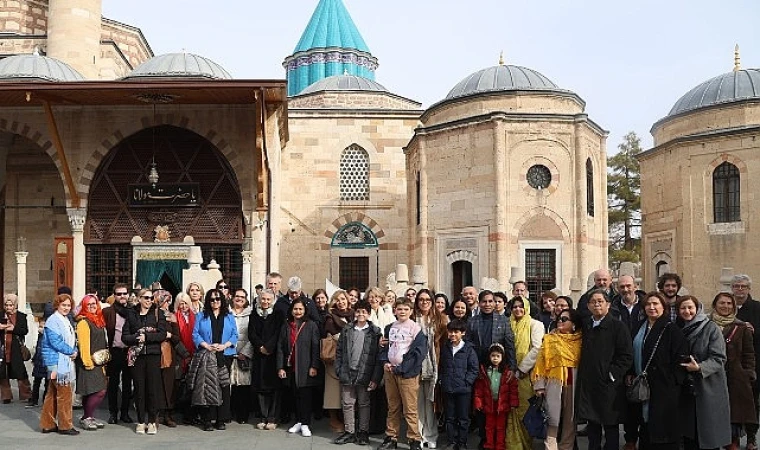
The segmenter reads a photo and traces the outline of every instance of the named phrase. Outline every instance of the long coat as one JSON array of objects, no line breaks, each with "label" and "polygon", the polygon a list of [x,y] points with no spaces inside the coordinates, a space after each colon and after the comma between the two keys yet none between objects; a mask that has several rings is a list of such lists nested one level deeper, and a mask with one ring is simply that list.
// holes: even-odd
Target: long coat
[{"label": "long coat", "polygon": [[752,394],[752,385],[755,380],[755,368],[756,360],[753,345],[753,335],[745,323],[738,320],[723,328],[723,336],[727,341],[726,348],[727,360],[726,367],[731,416],[731,423],[758,423]]},{"label": "long coat", "polygon": [[[281,382],[277,375],[277,349],[284,319],[280,312],[274,310],[264,318],[259,314],[258,309],[254,308],[251,313],[249,320],[248,333],[249,340],[252,345],[253,354],[252,361],[252,377],[251,384],[256,392],[268,392],[281,388]],[[268,354],[261,353],[260,347],[264,347]]]},{"label": "long coat", "polygon": [[626,404],[624,389],[624,378],[633,363],[632,342],[627,327],[607,313],[598,326],[593,327],[591,318],[587,318],[582,343],[581,358],[579,364],[575,404],[577,420],[585,420],[604,425],[616,425],[622,422]]},{"label": "long coat", "polygon": [[319,378],[309,376],[309,368],[319,369],[320,346],[319,327],[313,320],[307,320],[301,323],[304,325],[296,339],[294,347],[296,353],[292,366],[288,367],[287,363],[291,353],[290,337],[291,331],[291,327],[289,322],[283,324],[279,339],[277,351],[277,368],[286,370],[291,385],[298,388],[314,386],[319,385]]},{"label": "long coat", "polygon": [[[251,307],[246,307],[240,314],[236,314],[234,309],[230,309],[229,315],[233,315],[238,331],[238,338],[235,347],[237,355],[241,355],[250,360],[253,355],[253,348],[249,339],[248,327],[250,326]],[[234,362],[231,368],[231,382],[233,386],[247,386],[251,384],[251,370],[243,371],[237,362]]]},{"label": "long coat", "polygon": [[[679,403],[681,396],[681,387],[686,377],[686,371],[680,364],[679,356],[687,353],[687,344],[682,332],[678,327],[670,323],[669,314],[663,314],[655,323],[645,338],[641,358],[643,367],[652,355],[658,336],[662,335],[647,372],[647,378],[650,387],[649,416],[647,429],[649,434],[649,440],[652,444],[677,443],[681,438],[681,429],[680,422],[673,419],[679,417]],[[647,321],[640,326],[647,327]]]},{"label": "long coat", "polygon": [[[0,379],[8,378],[9,379],[28,379],[28,376],[23,359],[21,355],[19,340],[23,340],[28,332],[27,317],[25,313],[18,311],[15,314],[14,330],[10,332],[13,336],[11,340],[11,344],[10,363],[3,361],[2,365],[6,367],[0,368]],[[7,332],[4,331],[0,333],[0,345],[5,342],[5,336]],[[6,313],[0,313],[4,317]],[[3,360],[6,360],[3,354]]]},{"label": "long coat", "polygon": [[705,316],[700,324],[690,332],[689,327],[684,328],[691,354],[700,366],[700,370],[693,373],[695,396],[691,398],[684,394],[681,416],[684,420],[684,436],[692,436],[696,433],[701,448],[718,448],[731,443],[730,411],[729,398],[725,368],[726,358],[725,340],[719,327]]}]

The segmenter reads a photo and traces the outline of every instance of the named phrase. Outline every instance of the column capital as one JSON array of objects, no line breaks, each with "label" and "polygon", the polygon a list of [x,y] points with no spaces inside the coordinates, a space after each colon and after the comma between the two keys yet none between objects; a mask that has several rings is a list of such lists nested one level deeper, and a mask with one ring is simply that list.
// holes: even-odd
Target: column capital
[{"label": "column capital", "polygon": [[72,232],[77,233],[83,232],[87,212],[86,208],[67,208],[67,213],[68,217],[72,230]]},{"label": "column capital", "polygon": [[28,256],[29,252],[14,252],[16,259],[17,264],[26,264],[26,260]]},{"label": "column capital", "polygon": [[254,252],[252,251],[243,251],[241,252],[243,259],[243,264],[251,264],[252,262]]}]

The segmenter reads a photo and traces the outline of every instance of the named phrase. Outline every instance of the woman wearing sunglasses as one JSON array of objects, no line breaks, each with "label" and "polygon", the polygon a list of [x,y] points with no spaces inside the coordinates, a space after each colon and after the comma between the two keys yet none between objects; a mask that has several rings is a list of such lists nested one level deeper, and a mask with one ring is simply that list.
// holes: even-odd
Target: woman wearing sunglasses
[{"label": "woman wearing sunglasses", "polygon": [[[193,333],[193,340],[197,349],[188,374],[188,387],[193,388],[192,401],[193,405],[201,408],[204,431],[225,430],[227,422],[231,421],[230,398],[230,370],[236,351],[235,347],[238,340],[237,327],[234,316],[230,313],[223,294],[220,290],[212,289],[206,293],[203,311],[197,316]],[[215,421],[213,426],[211,420]]]},{"label": "woman wearing sunglasses", "polygon": [[[575,426],[573,418],[574,398],[574,382],[580,357],[582,338],[582,320],[580,314],[572,309],[564,309],[556,318],[556,327],[554,331],[544,336],[543,344],[533,371],[534,389],[536,395],[544,397],[546,409],[549,415],[547,435],[545,442],[545,450],[572,450],[575,439]],[[560,424],[562,429],[562,435],[558,435]]]},{"label": "woman wearing sunglasses", "polygon": [[163,314],[159,313],[153,299],[152,291],[148,289],[141,289],[138,294],[138,308],[130,313],[123,327],[122,340],[125,344],[131,346],[128,353],[128,364],[132,366],[132,374],[135,386],[134,397],[138,419],[136,434],[157,434],[157,428],[156,424],[158,411],[161,404],[162,381],[161,372],[161,341],[171,337],[167,330],[167,323]]}]

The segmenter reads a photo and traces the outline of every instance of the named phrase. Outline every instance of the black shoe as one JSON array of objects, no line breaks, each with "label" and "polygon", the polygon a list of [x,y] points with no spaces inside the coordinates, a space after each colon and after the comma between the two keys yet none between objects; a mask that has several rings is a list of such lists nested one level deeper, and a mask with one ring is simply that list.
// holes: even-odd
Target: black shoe
[{"label": "black shoe", "polygon": [[109,423],[107,424],[117,424],[118,422],[117,416],[115,415],[110,415],[107,422]]},{"label": "black shoe", "polygon": [[9,399],[2,400],[2,403],[5,404],[10,404],[11,402],[11,400],[10,399]]},{"label": "black shoe", "polygon": [[120,419],[123,423],[130,424],[134,422],[133,420],[128,413],[122,413],[120,417]]},{"label": "black shoe", "polygon": [[56,427],[49,429],[43,429],[40,431],[44,434],[46,434],[58,432],[58,428]]},{"label": "black shoe", "polygon": [[357,441],[356,436],[352,433],[346,431],[333,441],[334,444],[341,445],[350,443],[354,443]]},{"label": "black shoe", "polygon": [[216,421],[214,428],[217,430],[226,430],[226,425],[224,421]]},{"label": "black shoe", "polygon": [[419,441],[413,440],[411,440],[408,442],[410,450],[421,450],[421,444]]},{"label": "black shoe", "polygon": [[397,449],[398,447],[398,441],[390,436],[386,436],[386,437],[379,447],[377,447],[377,450],[384,450]]},{"label": "black shoe", "polygon": [[367,432],[359,432],[357,433],[356,444],[359,445],[363,446],[369,444],[369,437]]},{"label": "black shoe", "polygon": [[58,430],[57,434],[64,435],[75,436],[80,434],[81,433],[77,430],[73,428],[66,430]]},{"label": "black shoe", "polygon": [[214,428],[211,422],[209,421],[203,423],[203,431],[213,431],[214,429]]}]

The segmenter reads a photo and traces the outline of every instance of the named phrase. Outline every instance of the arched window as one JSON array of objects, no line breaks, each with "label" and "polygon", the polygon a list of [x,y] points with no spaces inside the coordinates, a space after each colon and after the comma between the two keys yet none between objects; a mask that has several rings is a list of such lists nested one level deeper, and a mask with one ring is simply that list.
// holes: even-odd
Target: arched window
[{"label": "arched window", "polygon": [[593,167],[592,162],[589,157],[586,162],[586,169],[587,209],[587,214],[593,218],[595,214],[594,203],[594,182]]},{"label": "arched window", "polygon": [[728,162],[724,162],[716,168],[713,174],[713,199],[714,223],[736,222],[740,220],[740,177],[738,168],[735,165]]},{"label": "arched window", "polygon": [[345,201],[368,201],[370,197],[369,172],[369,155],[363,148],[354,144],[345,149],[341,155],[340,166],[340,200]]}]

